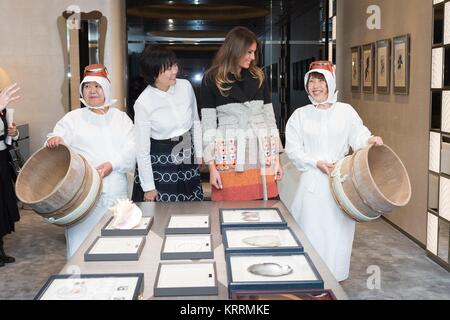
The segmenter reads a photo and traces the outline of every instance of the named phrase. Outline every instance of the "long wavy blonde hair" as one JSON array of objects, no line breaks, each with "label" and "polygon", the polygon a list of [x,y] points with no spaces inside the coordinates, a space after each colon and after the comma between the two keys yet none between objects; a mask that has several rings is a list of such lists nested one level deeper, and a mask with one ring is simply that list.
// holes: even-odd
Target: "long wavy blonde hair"
[{"label": "long wavy blonde hair", "polygon": [[227,35],[223,44],[217,53],[211,67],[207,70],[206,75],[209,79],[213,79],[222,96],[227,97],[235,80],[229,78],[230,74],[233,74],[238,81],[242,80],[239,63],[241,58],[247,53],[250,47],[255,43],[258,45],[255,53],[255,60],[252,61],[249,70],[254,78],[259,80],[259,88],[263,85],[265,78],[263,70],[257,66],[259,61],[260,44],[253,32],[244,27],[234,27]]}]

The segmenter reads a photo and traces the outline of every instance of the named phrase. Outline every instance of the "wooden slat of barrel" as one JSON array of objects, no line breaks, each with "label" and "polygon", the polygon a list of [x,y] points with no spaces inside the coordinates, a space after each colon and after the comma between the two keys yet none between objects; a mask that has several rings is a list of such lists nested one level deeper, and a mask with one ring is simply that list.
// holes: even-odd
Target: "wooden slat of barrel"
[{"label": "wooden slat of barrel", "polygon": [[74,207],[77,207],[77,203],[82,202],[89,190],[89,188],[92,182],[92,168],[82,156],[82,158],[85,164],[85,170],[83,182],[77,193],[74,198],[70,201],[62,208],[50,213],[40,214],[45,218],[50,219],[48,218],[53,218],[58,219],[72,211]]},{"label": "wooden slat of barrel", "polygon": [[[88,216],[91,210],[93,210],[99,199],[101,195],[102,187],[103,189],[103,184],[102,180],[100,180],[100,184],[98,189],[97,194],[95,198],[95,201],[92,202],[90,206],[86,211],[85,214],[74,220],[72,222],[65,225],[67,227],[71,226],[79,222]],[[88,189],[87,187],[86,189]]]},{"label": "wooden slat of barrel", "polygon": [[[390,147],[386,146],[379,147],[371,146],[364,149],[357,151],[353,156],[349,156],[339,162],[337,168],[333,172],[331,182],[332,191],[337,203],[349,216],[358,221],[370,221],[399,207],[404,206],[410,201],[411,195],[411,187],[409,177],[406,169],[400,159]],[[345,203],[349,203],[351,208],[345,208]],[[339,188],[335,187],[335,183],[339,183]],[[341,179],[335,178],[337,173]],[[343,186],[340,192],[340,186]]]},{"label": "wooden slat of barrel", "polygon": [[[53,192],[58,183],[64,179],[70,164],[70,154],[63,149],[55,150],[52,156],[53,160],[49,161],[48,156],[48,150],[40,149],[30,157],[28,161],[24,165],[18,177],[17,188],[17,193],[21,200],[28,203],[34,203],[47,196]],[[58,166],[54,165],[58,162]]]},{"label": "wooden slat of barrel", "polygon": [[408,204],[411,198],[411,186],[408,173],[405,167],[400,159],[392,149],[385,145],[380,147],[372,147],[369,151],[369,157],[368,159],[371,175],[375,183],[379,190],[385,197],[389,201],[397,208]]},{"label": "wooden slat of barrel", "polygon": [[83,159],[78,155],[65,146],[62,145],[55,149],[43,148],[34,153],[26,163],[18,177],[16,184],[16,193],[20,201],[30,206],[37,212],[43,214],[56,211],[61,208],[74,198],[83,183],[85,167]]},{"label": "wooden slat of barrel", "polygon": [[360,194],[370,205],[374,209],[383,213],[388,213],[398,207],[406,205],[409,201],[411,196],[411,188],[408,175],[401,161],[389,147],[385,146],[371,146],[371,147],[363,149],[356,153],[353,168]]},{"label": "wooden slat of barrel", "polygon": [[361,199],[360,195],[356,189],[351,178],[353,174],[352,170],[353,160],[351,156],[345,158],[342,164],[341,169],[341,173],[343,176],[347,175],[348,177],[342,184],[345,193],[357,210],[364,215],[370,218],[379,218],[380,214],[372,209],[371,207],[364,203],[363,199]]},{"label": "wooden slat of barrel", "polygon": [[[54,216],[55,219],[59,219],[66,215],[70,214],[80,206],[95,186],[93,183],[93,176],[94,174],[98,176],[98,172],[94,168],[88,164],[85,159],[87,171],[86,185],[83,187],[83,191],[78,200],[67,210],[63,214],[59,214]],[[90,212],[96,204],[100,196],[103,186],[100,178],[100,183],[97,187],[98,189],[93,191],[96,192],[95,199],[89,204],[91,205],[75,219],[67,223],[61,225],[59,224],[55,224],[64,227],[69,227],[79,222],[88,216]]]},{"label": "wooden slat of barrel", "polygon": [[66,214],[57,218],[49,218],[50,222],[62,227],[67,227],[77,223],[89,215],[91,210],[93,209],[97,202],[101,194],[102,188],[102,181],[97,171],[87,163],[86,164],[89,168],[89,175],[88,182],[83,190],[83,192],[78,201],[66,213]]}]

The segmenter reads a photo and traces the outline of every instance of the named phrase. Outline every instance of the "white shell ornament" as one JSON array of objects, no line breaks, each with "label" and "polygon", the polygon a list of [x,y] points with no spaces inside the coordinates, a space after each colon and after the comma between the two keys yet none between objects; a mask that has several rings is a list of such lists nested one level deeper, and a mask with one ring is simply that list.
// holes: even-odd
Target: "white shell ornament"
[{"label": "white shell ornament", "polygon": [[245,221],[252,222],[256,221],[260,221],[260,217],[259,212],[246,211],[241,213],[242,217],[242,220]]},{"label": "white shell ornament", "polygon": [[253,237],[248,237],[243,239],[242,241],[247,244],[251,246],[258,247],[280,247],[281,245],[281,241],[279,237],[277,236],[251,236]]},{"label": "white shell ornament", "polygon": [[142,217],[142,212],[139,207],[128,199],[125,200],[119,199],[114,207],[109,209],[112,210],[114,219],[111,224],[113,228],[118,229],[132,229],[136,227],[140,224]]},{"label": "white shell ornament", "polygon": [[256,275],[268,277],[279,277],[287,275],[293,272],[293,269],[288,265],[282,265],[275,263],[261,263],[257,264],[254,264],[250,266],[247,270],[251,273]]}]

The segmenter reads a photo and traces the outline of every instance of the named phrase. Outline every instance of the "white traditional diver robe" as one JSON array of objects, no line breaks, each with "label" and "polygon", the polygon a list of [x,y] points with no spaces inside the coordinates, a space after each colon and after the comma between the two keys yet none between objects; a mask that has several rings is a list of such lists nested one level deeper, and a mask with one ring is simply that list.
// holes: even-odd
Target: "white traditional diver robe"
[{"label": "white traditional diver robe", "polygon": [[291,211],[294,217],[314,247],[338,281],[342,281],[349,277],[350,260],[355,229],[355,222],[342,212],[334,200],[329,182],[329,178],[316,167],[317,161],[322,160],[335,164],[348,154],[350,145],[354,151],[366,147],[371,134],[351,105],[336,102],[329,110],[318,109],[312,104],[299,109],[289,119],[286,130],[286,153],[298,170],[302,172]]},{"label": "white traditional diver robe", "polygon": [[78,223],[66,229],[67,253],[68,258],[72,256],[95,226],[117,199],[123,199],[128,198],[127,191],[127,171],[134,170],[136,159],[134,126],[127,114],[115,108],[110,107],[108,112],[103,115],[96,114],[87,108],[77,109],[66,114],[56,125],[53,132],[49,136],[59,136],[63,138],[65,143],[76,152],[84,157],[95,168],[102,163],[111,162],[113,169],[112,173],[103,179],[103,187],[101,195],[96,205],[86,217]]}]

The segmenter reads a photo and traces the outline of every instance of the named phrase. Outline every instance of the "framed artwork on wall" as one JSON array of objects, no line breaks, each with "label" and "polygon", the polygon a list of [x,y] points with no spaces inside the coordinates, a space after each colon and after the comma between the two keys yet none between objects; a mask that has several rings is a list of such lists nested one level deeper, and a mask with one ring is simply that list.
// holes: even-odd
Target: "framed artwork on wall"
[{"label": "framed artwork on wall", "polygon": [[362,55],[362,76],[363,92],[368,93],[373,93],[374,91],[374,44],[372,43],[363,46]]},{"label": "framed artwork on wall", "polygon": [[351,48],[351,56],[352,62],[351,69],[352,67],[351,73],[352,77],[351,82],[351,90],[354,92],[360,92],[361,90],[361,73],[360,68],[361,64],[361,47],[357,46],[359,47],[355,47]]},{"label": "framed artwork on wall", "polygon": [[386,94],[390,94],[390,73],[391,67],[390,69],[391,61],[391,42],[390,38],[385,40],[381,40],[376,43],[376,73],[377,93]]},{"label": "framed artwork on wall", "polygon": [[398,94],[409,95],[410,61],[410,38],[409,34],[400,36],[394,38],[393,43],[393,75],[394,93]]}]

